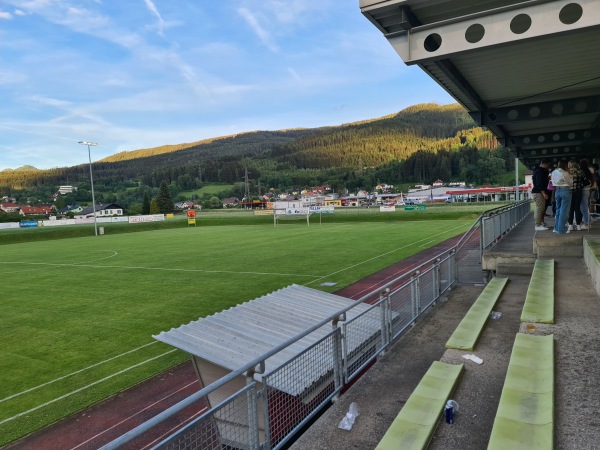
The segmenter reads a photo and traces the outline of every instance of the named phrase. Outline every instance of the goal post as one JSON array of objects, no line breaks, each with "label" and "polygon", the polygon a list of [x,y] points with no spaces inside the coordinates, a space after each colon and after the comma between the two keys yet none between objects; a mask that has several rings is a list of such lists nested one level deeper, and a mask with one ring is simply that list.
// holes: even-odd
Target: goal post
[{"label": "goal post", "polygon": [[307,225],[308,227],[310,224],[310,216],[313,214],[318,214],[320,224],[322,221],[322,214],[331,214],[335,211],[333,206],[311,206],[309,207],[304,207],[296,208],[292,207],[284,208],[273,208],[274,226],[277,226],[278,220],[297,220],[306,217]]},{"label": "goal post", "polygon": [[307,226],[311,225],[309,220],[311,212],[309,208],[273,208],[274,226],[276,226],[280,220],[301,220],[305,218],[307,222]]}]

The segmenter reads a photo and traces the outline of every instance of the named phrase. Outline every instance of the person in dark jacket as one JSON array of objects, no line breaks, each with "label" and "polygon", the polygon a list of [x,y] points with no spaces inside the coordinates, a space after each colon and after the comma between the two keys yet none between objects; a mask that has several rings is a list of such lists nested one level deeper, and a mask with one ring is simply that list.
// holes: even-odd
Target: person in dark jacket
[{"label": "person in dark jacket", "polygon": [[550,165],[550,161],[545,159],[533,170],[532,180],[533,186],[532,191],[532,196],[535,203],[535,231],[542,231],[550,229],[544,224],[544,217],[546,209],[546,202],[550,195],[548,189],[548,177]]}]

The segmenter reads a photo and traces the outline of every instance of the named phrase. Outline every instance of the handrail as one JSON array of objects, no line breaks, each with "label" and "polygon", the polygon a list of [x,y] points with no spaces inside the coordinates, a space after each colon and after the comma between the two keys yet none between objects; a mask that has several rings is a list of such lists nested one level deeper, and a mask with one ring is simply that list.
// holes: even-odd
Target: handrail
[{"label": "handrail", "polygon": [[[279,352],[332,321],[341,317],[345,317],[345,313],[372,297],[372,292],[358,299],[350,305],[330,315],[309,328],[289,339],[230,373],[193,394],[112,441],[100,448],[100,450],[111,450],[120,448],[123,445],[140,436],[160,423],[216,390],[222,387],[248,371],[264,364],[264,361]],[[455,249],[455,247],[445,250],[438,255],[424,262],[410,272],[400,276],[378,288],[378,291],[382,291],[395,284],[400,280],[404,278],[410,277],[412,273],[433,262],[445,253],[452,253]],[[255,372],[261,373],[260,369]]]}]

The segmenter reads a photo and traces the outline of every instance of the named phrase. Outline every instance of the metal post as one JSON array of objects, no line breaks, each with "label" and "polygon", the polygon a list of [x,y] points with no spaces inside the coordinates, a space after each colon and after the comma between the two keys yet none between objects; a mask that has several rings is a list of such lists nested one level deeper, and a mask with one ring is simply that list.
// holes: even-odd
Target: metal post
[{"label": "metal post", "polygon": [[434,300],[437,300],[439,298],[441,289],[440,286],[440,263],[441,259],[437,258],[434,264],[433,269],[433,278],[434,296]]},{"label": "metal post", "polygon": [[254,385],[254,389],[248,389],[247,394],[248,428],[250,450],[259,450],[260,446],[259,439],[259,420],[258,415],[259,413],[258,408],[256,384],[254,377],[254,373],[264,373],[264,361],[257,367],[255,367],[247,371],[246,376],[246,385]]},{"label": "metal post", "polygon": [[94,223],[95,231],[95,235],[98,236],[98,232],[96,212],[95,195],[94,191],[93,176],[92,170],[91,153],[90,146],[97,146],[100,144],[86,141],[79,141],[79,144],[87,146],[88,150],[89,163],[90,175],[91,186],[93,206]]},{"label": "metal post", "polygon": [[[390,289],[386,288],[380,292],[380,300],[381,322],[381,332],[382,348],[386,349],[389,345],[391,341],[391,323],[390,316],[391,318],[390,309],[390,301],[389,297]],[[384,354],[382,352],[380,356]]]},{"label": "metal post", "polygon": [[413,317],[413,322],[419,316],[420,312],[420,291],[419,286],[420,276],[419,278],[420,271],[416,270],[411,276],[411,298]]},{"label": "metal post", "polygon": [[518,169],[519,159],[517,158],[515,158],[515,202],[516,204],[519,200],[519,184]]},{"label": "metal post", "polygon": [[341,328],[338,326],[339,320],[345,321],[345,313],[343,316],[339,316],[332,321],[332,326],[334,330],[333,337],[333,354],[334,362],[333,360],[334,378],[334,387],[337,392],[334,398],[335,401],[339,396],[339,392],[344,384],[344,359],[342,349],[343,345]]}]

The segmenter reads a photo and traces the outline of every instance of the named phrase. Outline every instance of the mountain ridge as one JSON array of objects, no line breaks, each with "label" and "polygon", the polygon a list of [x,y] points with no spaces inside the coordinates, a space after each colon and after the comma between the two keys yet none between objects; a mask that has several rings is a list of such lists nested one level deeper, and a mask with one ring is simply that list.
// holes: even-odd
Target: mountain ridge
[{"label": "mountain ridge", "polygon": [[[432,102],[410,106],[398,112],[379,117],[339,125],[313,128],[292,128],[270,131],[249,131],[187,143],[166,145],[117,153],[93,163],[94,181],[109,186],[137,180],[150,186],[159,186],[161,179],[171,183],[184,175],[195,183],[218,182],[231,183],[241,181],[247,169],[250,179],[258,180],[266,174],[281,173],[297,170],[327,170],[338,168],[360,171],[364,168],[372,168],[403,160],[419,150],[435,152],[456,149],[465,141],[473,142],[475,146],[486,145],[491,148],[497,146],[491,133],[475,128],[475,124],[463,108],[458,104],[440,105]],[[0,186],[19,188],[31,186],[65,184],[67,179],[72,184],[89,180],[86,163],[77,166],[31,171],[0,171]]]}]

